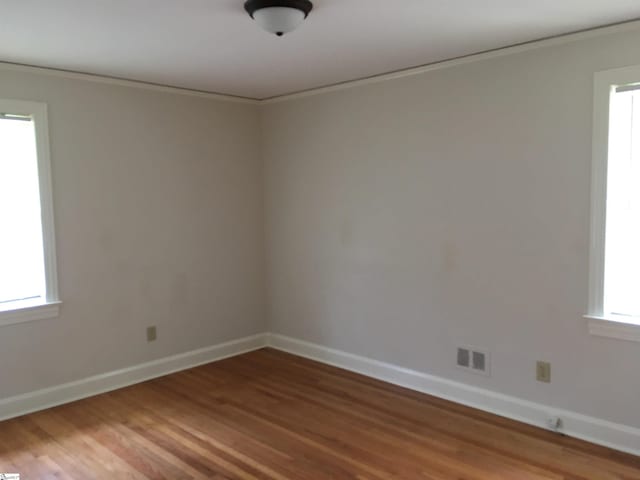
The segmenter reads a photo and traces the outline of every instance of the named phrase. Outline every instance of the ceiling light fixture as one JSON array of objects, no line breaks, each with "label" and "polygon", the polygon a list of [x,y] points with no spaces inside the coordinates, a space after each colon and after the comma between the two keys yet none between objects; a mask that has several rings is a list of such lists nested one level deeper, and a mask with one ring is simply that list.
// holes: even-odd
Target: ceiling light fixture
[{"label": "ceiling light fixture", "polygon": [[306,0],[247,0],[244,5],[245,9],[252,18],[265,30],[278,36],[281,36],[296,29],[307,17],[313,7],[312,1]]}]

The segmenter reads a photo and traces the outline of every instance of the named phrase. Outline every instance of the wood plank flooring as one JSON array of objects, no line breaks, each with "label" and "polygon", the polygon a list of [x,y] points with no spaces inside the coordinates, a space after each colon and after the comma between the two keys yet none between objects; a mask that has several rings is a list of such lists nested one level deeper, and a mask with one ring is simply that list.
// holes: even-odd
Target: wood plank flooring
[{"label": "wood plank flooring", "polygon": [[512,480],[571,479],[623,480],[640,479],[640,458],[602,448],[304,359],[273,350],[264,349],[63,406],[0,423],[0,472],[20,472],[21,480],[40,479],[278,479],[347,479]]}]

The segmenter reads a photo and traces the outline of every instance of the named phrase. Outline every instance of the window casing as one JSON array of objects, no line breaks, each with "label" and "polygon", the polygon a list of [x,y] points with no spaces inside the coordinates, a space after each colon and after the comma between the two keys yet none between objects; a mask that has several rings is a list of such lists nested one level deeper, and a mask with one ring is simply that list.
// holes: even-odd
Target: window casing
[{"label": "window casing", "polygon": [[592,181],[589,298],[587,314],[590,332],[597,335],[640,341],[640,65],[596,73],[594,85],[594,112]]},{"label": "window casing", "polygon": [[[0,150],[5,156],[5,162],[0,171],[4,178],[0,182],[4,182],[4,192],[0,192],[4,206],[4,218],[0,218],[0,231],[4,229],[4,250],[0,254],[0,260],[4,265],[4,278],[0,278],[0,326],[58,316],[60,303],[58,294],[50,157],[46,104],[19,100],[0,100],[0,119],[5,137],[4,148]],[[15,200],[15,211],[7,207],[7,201]],[[13,181],[21,186],[11,191]]]}]

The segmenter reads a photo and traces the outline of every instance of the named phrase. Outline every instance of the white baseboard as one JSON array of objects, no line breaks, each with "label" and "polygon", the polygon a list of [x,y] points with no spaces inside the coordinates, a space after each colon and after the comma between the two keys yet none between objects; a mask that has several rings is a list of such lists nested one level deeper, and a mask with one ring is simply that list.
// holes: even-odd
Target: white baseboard
[{"label": "white baseboard", "polygon": [[273,348],[342,368],[398,385],[546,429],[546,421],[549,416],[559,416],[563,423],[562,433],[594,443],[640,456],[640,429],[619,424],[569,411],[547,406],[420,372],[281,335],[265,333],[239,339],[208,347],[156,360],[135,366],[0,400],[0,420],[8,419],[117,389],[183,370],[269,346]]},{"label": "white baseboard", "polygon": [[8,419],[110,391],[176,372],[258,349],[266,346],[266,334],[259,334],[156,360],[119,370],[56,386],[0,400],[0,420]]},{"label": "white baseboard", "polygon": [[597,444],[636,455],[640,455],[640,429],[607,421],[573,412],[544,405],[420,372],[288,337],[276,334],[270,334],[267,339],[268,345],[273,348],[372,377],[387,382],[431,395],[546,429],[546,419],[551,416],[559,416],[562,420],[561,433]]}]

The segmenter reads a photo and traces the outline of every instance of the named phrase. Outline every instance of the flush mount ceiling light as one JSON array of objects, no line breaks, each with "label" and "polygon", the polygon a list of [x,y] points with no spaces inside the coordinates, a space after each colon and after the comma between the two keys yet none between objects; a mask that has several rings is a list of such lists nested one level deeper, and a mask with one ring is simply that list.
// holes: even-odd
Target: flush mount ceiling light
[{"label": "flush mount ceiling light", "polygon": [[278,36],[282,36],[285,33],[291,32],[299,26],[309,14],[313,7],[312,1],[306,0],[247,0],[244,5],[245,9],[254,20],[265,30]]}]

